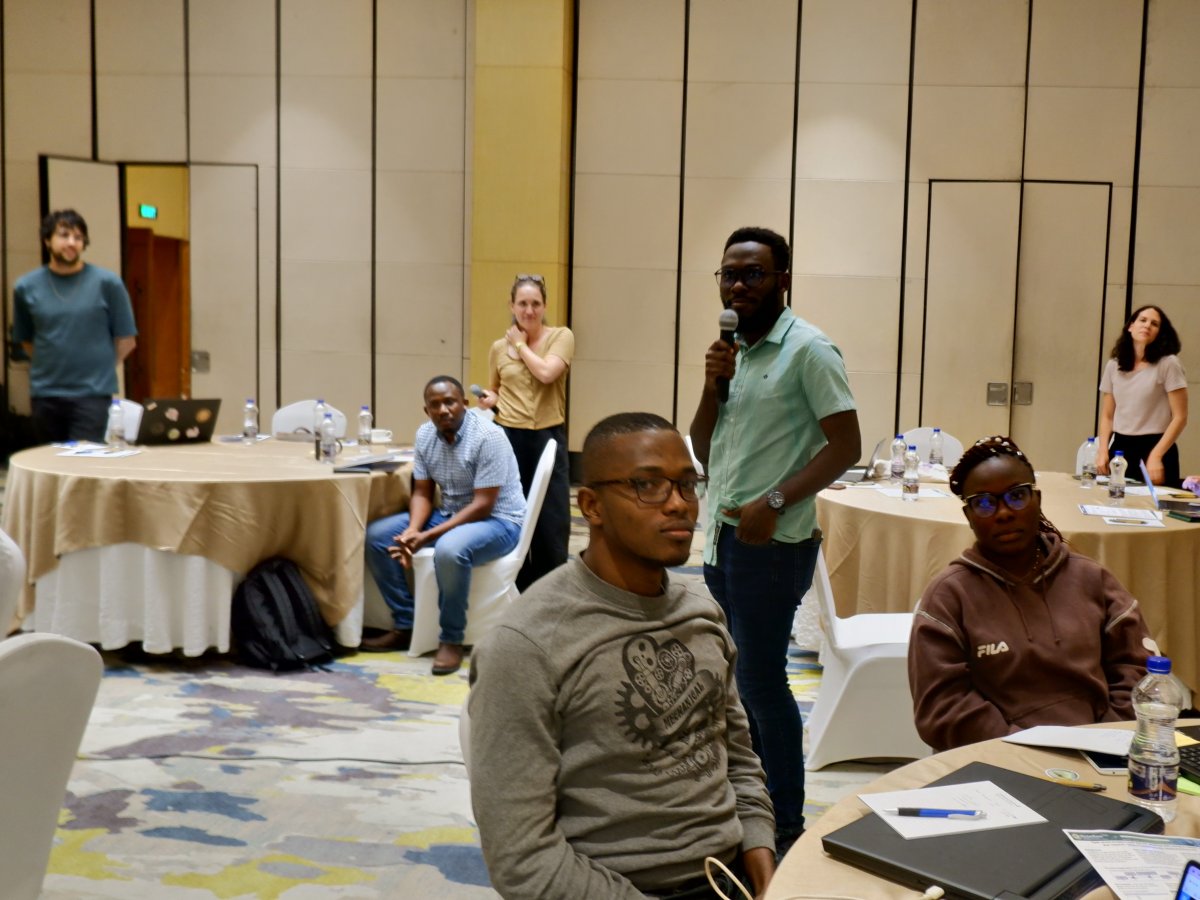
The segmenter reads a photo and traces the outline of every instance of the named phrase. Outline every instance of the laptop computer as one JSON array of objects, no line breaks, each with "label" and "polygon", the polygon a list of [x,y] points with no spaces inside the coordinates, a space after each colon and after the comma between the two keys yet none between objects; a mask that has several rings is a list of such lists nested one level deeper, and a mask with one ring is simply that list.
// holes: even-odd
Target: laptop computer
[{"label": "laptop computer", "polygon": [[993,900],[1000,898],[1047,900],[1080,896],[1101,883],[1100,877],[1064,834],[1063,828],[1117,830],[1141,833],[1162,833],[1163,821],[1157,814],[1135,805],[980,762],[971,763],[932,783],[940,785],[990,781],[1046,818],[1044,823],[907,840],[874,812],[823,837],[823,848],[831,857],[921,892],[934,884],[944,889],[948,897]]},{"label": "laptop computer", "polygon": [[221,402],[220,398],[210,399],[149,399],[143,402],[144,410],[134,443],[142,445],[165,445],[207,442],[211,440],[215,428]]},{"label": "laptop computer", "polygon": [[1200,498],[1191,499],[1167,497],[1160,497],[1158,492],[1149,475],[1147,467],[1143,458],[1139,463],[1143,479],[1148,489],[1155,508],[1164,511],[1172,511],[1183,512],[1200,517]]}]

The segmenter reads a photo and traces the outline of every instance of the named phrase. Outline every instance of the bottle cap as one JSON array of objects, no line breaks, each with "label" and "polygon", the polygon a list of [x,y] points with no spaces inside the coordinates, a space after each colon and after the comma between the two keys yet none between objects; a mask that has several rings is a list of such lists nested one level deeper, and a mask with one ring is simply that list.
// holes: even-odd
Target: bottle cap
[{"label": "bottle cap", "polygon": [[908,444],[908,450],[913,451],[915,452],[917,449],[916,445],[914,445],[910,444],[909,446]]},{"label": "bottle cap", "polygon": [[934,433],[940,433],[941,429],[938,427],[936,427],[932,429]]},{"label": "bottle cap", "polygon": [[1171,662],[1169,658],[1162,656],[1150,656],[1147,661],[1147,670],[1152,674],[1166,675],[1171,673]]},{"label": "bottle cap", "polygon": [[1114,455],[1119,457],[1123,457],[1124,456],[1123,451],[1119,450],[1117,450]]}]

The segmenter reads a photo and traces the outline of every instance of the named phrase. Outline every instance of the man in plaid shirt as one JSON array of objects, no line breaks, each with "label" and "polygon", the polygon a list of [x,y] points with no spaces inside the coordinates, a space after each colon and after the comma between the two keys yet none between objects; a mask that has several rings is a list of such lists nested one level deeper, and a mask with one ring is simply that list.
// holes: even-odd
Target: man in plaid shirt
[{"label": "man in plaid shirt", "polygon": [[[379,652],[407,649],[411,641],[414,601],[404,570],[411,564],[412,555],[425,546],[434,546],[434,564],[439,593],[440,625],[439,646],[433,662],[433,675],[445,675],[461,668],[472,566],[496,560],[517,546],[525,509],[517,461],[503,430],[478,415],[468,415],[462,384],[451,376],[431,378],[424,390],[424,409],[431,420],[418,428],[415,444],[414,489],[409,511],[371,522],[366,533],[366,563],[393,615],[394,629],[378,637],[363,639],[360,649]],[[435,486],[441,490],[441,508],[434,505]]]}]

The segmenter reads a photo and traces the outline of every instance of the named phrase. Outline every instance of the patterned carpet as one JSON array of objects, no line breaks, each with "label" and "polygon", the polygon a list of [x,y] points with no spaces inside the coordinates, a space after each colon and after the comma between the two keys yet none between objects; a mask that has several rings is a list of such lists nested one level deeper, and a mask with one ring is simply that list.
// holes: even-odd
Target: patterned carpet
[{"label": "patterned carpet", "polygon": [[[219,657],[147,657],[135,647],[105,655],[106,674],[69,786],[42,897],[63,900],[91,898],[258,898],[436,898],[442,900],[494,898],[480,852],[458,740],[458,712],[467,690],[467,669],[445,679],[430,676],[428,659],[412,660],[401,654],[355,654],[343,658],[327,671],[275,677]],[[808,775],[808,820],[894,765],[842,764]],[[807,716],[821,681],[815,654],[793,650],[788,674],[802,714]],[[587,541],[576,509],[571,551],[577,552]],[[700,579],[695,557],[675,577]]]}]

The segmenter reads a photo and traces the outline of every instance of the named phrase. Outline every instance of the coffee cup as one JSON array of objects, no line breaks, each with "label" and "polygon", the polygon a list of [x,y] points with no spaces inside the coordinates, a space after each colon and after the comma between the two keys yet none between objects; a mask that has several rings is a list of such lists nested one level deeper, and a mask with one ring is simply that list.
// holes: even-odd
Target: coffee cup
[{"label": "coffee cup", "polygon": [[372,444],[390,444],[393,438],[393,433],[390,429],[374,428],[371,431],[371,435],[370,439]]}]

